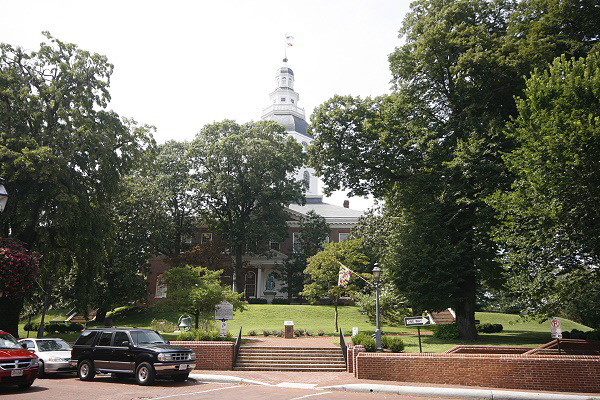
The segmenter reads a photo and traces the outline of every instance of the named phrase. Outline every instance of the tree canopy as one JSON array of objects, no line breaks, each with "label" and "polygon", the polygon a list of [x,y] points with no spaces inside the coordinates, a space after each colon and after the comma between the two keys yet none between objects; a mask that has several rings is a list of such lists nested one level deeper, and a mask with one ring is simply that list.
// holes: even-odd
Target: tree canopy
[{"label": "tree canopy", "polygon": [[[519,113],[516,119],[507,126],[507,133],[517,142],[517,147],[505,156],[506,164],[515,178],[510,190],[498,192],[492,201],[498,211],[501,222],[495,233],[503,249],[503,263],[506,267],[510,286],[519,293],[519,300],[526,311],[547,316],[557,313],[583,290],[591,296],[598,291],[600,256],[600,167],[600,56],[596,51],[585,58],[567,60],[564,56],[555,60],[548,70],[535,72],[528,81],[524,96],[517,101]],[[581,285],[585,281],[597,283]]]},{"label": "tree canopy", "polygon": [[[500,250],[491,233],[496,224],[495,211],[486,200],[492,194],[509,188],[512,177],[501,155],[512,150],[515,142],[503,132],[505,124],[518,114],[515,98],[523,93],[526,79],[536,67],[545,68],[554,58],[567,51],[567,58],[587,52],[599,40],[591,21],[599,12],[593,4],[574,1],[504,1],[466,0],[449,2],[441,0],[421,0],[413,3],[400,31],[405,43],[389,56],[393,80],[393,94],[372,99],[337,95],[314,110],[310,131],[316,139],[309,150],[312,164],[325,181],[327,191],[348,187],[355,194],[372,194],[385,200],[388,217],[394,218],[395,227],[389,238],[382,262],[413,307],[435,311],[449,306],[455,308],[461,338],[476,339],[474,313],[477,293],[482,284],[492,287],[500,282],[502,270],[497,256]],[[579,17],[582,24],[568,25]]]},{"label": "tree canopy", "polygon": [[79,49],[76,45],[65,43],[45,33],[48,42],[41,43],[39,50],[31,52],[6,44],[0,44],[0,175],[4,177],[11,197],[7,207],[0,217],[0,230],[3,236],[11,235],[42,254],[42,277],[54,274],[57,286],[72,287],[70,294],[80,309],[86,309],[97,295],[96,280],[106,259],[106,241],[112,230],[111,199],[120,191],[120,179],[136,167],[144,151],[153,146],[152,127],[142,126],[107,109],[110,100],[109,83],[113,68],[105,56]]},{"label": "tree canopy", "polygon": [[234,286],[237,291],[243,291],[243,286],[239,282],[244,254],[251,252],[260,253],[261,249],[257,244],[273,241],[282,241],[287,235],[286,215],[284,208],[293,202],[300,203],[304,201],[302,183],[295,180],[294,173],[303,165],[304,157],[301,146],[292,138],[286,135],[283,127],[271,121],[252,122],[240,125],[229,119],[218,123],[206,125],[191,144],[189,152],[195,172],[192,177],[192,185],[198,209],[202,210],[202,217],[210,226],[215,228],[230,245],[235,261]]}]

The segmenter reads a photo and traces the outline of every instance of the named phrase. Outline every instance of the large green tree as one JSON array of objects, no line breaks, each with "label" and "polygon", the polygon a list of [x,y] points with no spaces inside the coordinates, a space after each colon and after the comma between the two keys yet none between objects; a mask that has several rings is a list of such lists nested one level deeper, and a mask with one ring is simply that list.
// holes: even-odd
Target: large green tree
[{"label": "large green tree", "polygon": [[585,58],[568,60],[565,56],[556,59],[547,71],[536,71],[527,82],[527,90],[517,103],[519,114],[506,130],[519,146],[505,156],[506,162],[515,179],[510,190],[497,194],[492,201],[499,212],[502,225],[496,230],[496,238],[503,246],[502,260],[509,278],[509,285],[519,293],[518,299],[526,310],[537,315],[548,316],[556,314],[573,302],[582,306],[584,298],[597,299],[600,258],[600,130],[600,55],[596,51]]},{"label": "large green tree", "polygon": [[152,144],[151,128],[121,117],[107,108],[110,97],[108,89],[113,67],[104,56],[80,49],[75,45],[62,42],[46,33],[47,42],[41,44],[39,50],[31,52],[6,44],[0,44],[0,175],[5,178],[11,199],[5,211],[0,217],[0,233],[18,238],[42,254],[42,280],[52,273],[58,286],[72,286],[72,295],[80,309],[88,308],[98,292],[95,282],[106,259],[106,242],[111,233],[112,219],[111,200],[120,189],[119,180],[135,167],[141,153]]},{"label": "large green tree", "polygon": [[411,306],[432,311],[450,306],[454,308],[461,337],[469,339],[476,338],[474,314],[477,289],[485,282],[491,287],[498,283],[500,269],[495,259],[499,250],[489,234],[495,224],[494,211],[484,200],[493,193],[510,185],[510,178],[500,154],[511,149],[512,143],[503,133],[504,124],[517,113],[514,97],[521,94],[525,86],[524,76],[529,75],[534,67],[544,67],[564,51],[570,56],[588,51],[598,39],[593,17],[599,14],[595,2],[530,0],[517,3],[512,1],[463,0],[450,2],[441,0],[421,0],[413,3],[400,31],[405,43],[390,55],[394,93],[374,100],[337,96],[315,109],[311,130],[316,140],[310,151],[312,163],[330,190],[347,187],[357,194],[371,193],[386,200],[389,216],[395,218],[395,230],[389,237],[383,264],[393,275],[398,286],[407,296]]},{"label": "large green tree", "polygon": [[301,146],[284,132],[283,127],[271,121],[252,122],[240,125],[229,119],[218,123],[206,125],[198,134],[191,144],[189,152],[194,170],[192,188],[196,196],[198,208],[202,210],[204,220],[218,231],[230,245],[235,267],[233,281],[235,291],[243,291],[243,285],[238,280],[241,276],[244,254],[258,251],[256,244],[267,240],[282,241],[287,235],[287,215],[284,208],[293,202],[304,202],[302,183],[294,179],[295,172],[303,165],[304,157]]}]

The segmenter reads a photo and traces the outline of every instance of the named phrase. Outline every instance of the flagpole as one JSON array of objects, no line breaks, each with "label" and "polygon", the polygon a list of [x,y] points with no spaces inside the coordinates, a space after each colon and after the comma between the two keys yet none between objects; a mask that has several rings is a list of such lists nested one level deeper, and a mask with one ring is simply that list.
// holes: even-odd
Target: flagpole
[{"label": "flagpole", "polygon": [[351,270],[339,261],[338,262],[342,267],[347,269],[357,276],[358,277],[364,281],[371,286],[374,286],[373,283],[370,282],[364,278],[362,276]]}]

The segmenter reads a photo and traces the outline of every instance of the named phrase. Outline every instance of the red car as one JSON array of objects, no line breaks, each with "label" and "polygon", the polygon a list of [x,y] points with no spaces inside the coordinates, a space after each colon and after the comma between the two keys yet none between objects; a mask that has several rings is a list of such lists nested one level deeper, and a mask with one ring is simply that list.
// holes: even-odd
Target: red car
[{"label": "red car", "polygon": [[27,388],[31,386],[38,375],[38,357],[30,351],[23,348],[11,334],[0,330],[0,385],[17,385],[22,388]]}]

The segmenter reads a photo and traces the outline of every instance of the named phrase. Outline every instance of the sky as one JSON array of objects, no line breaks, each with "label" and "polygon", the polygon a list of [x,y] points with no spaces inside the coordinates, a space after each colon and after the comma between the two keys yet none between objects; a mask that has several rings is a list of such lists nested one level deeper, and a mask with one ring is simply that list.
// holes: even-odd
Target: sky
[{"label": "sky", "polygon": [[[308,120],[315,108],[335,95],[374,96],[389,93],[391,76],[387,57],[401,42],[398,33],[410,1],[394,0],[218,0],[172,1],[108,0],[94,2],[82,0],[0,0],[0,41],[35,51],[44,39],[41,31],[48,31],[60,41],[77,44],[80,49],[105,55],[114,66],[110,85],[111,101],[108,108],[139,123],[154,125],[158,144],[168,140],[191,141],[204,125],[230,118],[240,123],[259,120],[263,109],[269,106],[269,93],[275,89],[275,75],[287,51],[288,65],[295,73],[295,89],[300,95],[298,105],[304,109]],[[370,207],[371,200],[351,198],[351,208],[364,209]],[[293,46],[286,48],[285,35],[293,36]],[[346,195],[338,193],[334,204],[341,203]]]}]

